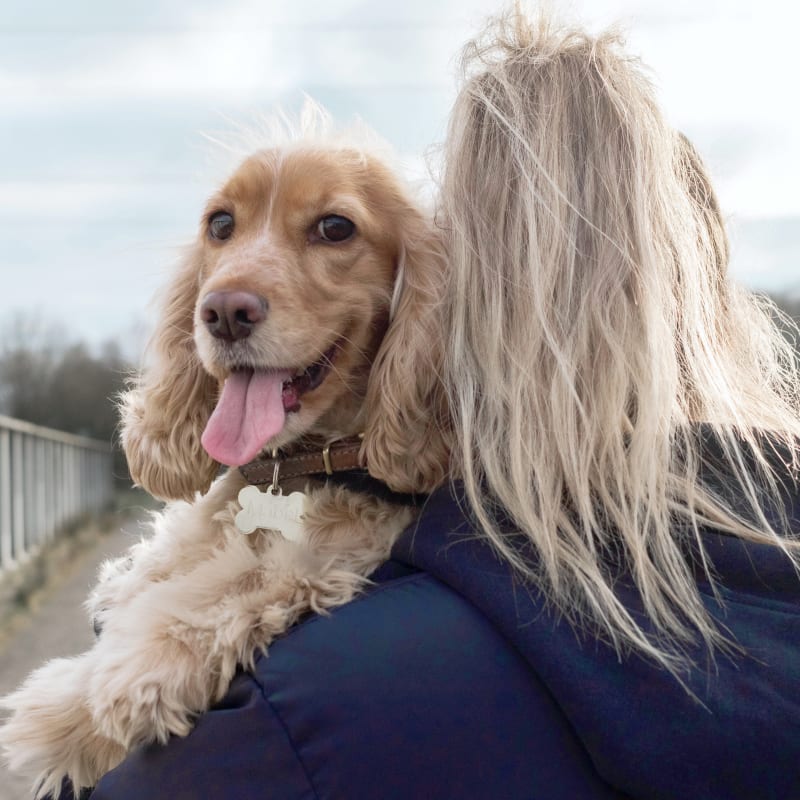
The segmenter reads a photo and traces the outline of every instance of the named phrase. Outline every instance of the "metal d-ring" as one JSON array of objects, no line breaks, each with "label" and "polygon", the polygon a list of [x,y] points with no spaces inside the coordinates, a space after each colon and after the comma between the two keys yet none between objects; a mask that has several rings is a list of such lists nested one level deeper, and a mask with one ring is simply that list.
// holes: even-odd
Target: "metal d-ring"
[{"label": "metal d-ring", "polygon": [[331,443],[329,443],[322,449],[322,456],[324,468],[327,475],[333,475],[333,469],[330,457],[330,453]]},{"label": "metal d-ring", "polygon": [[273,481],[269,490],[271,494],[276,495],[282,494],[282,491],[279,485],[280,463],[278,456],[278,449],[272,449],[272,456],[274,463]]}]

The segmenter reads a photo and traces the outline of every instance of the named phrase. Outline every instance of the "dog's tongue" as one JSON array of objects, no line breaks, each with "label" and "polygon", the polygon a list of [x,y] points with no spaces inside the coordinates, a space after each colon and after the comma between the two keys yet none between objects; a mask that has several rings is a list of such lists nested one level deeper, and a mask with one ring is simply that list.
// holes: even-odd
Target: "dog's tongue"
[{"label": "dog's tongue", "polygon": [[282,384],[291,377],[289,372],[264,372],[238,371],[231,374],[225,382],[217,405],[208,422],[201,440],[203,447],[214,460],[229,466],[239,466],[247,463],[258,455],[265,443],[282,430],[285,419],[285,411],[282,398]]}]

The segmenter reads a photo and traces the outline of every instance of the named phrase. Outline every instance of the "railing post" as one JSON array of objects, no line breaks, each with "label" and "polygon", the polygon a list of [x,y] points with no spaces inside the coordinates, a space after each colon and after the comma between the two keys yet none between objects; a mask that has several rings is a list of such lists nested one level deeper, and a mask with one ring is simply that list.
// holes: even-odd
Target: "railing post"
[{"label": "railing post", "polygon": [[25,550],[25,507],[24,484],[25,467],[24,458],[24,434],[20,432],[13,432],[12,437],[12,464],[11,468],[13,483],[13,497],[12,501],[13,517],[13,558],[18,561],[23,557]]},{"label": "railing post", "polygon": [[32,436],[25,434],[24,441],[23,455],[24,461],[24,479],[23,490],[25,498],[24,552],[29,552],[37,542],[36,528],[37,518],[35,496],[32,489],[35,484],[35,441]]},{"label": "railing post", "polygon": [[56,446],[53,441],[44,441],[45,451],[44,481],[45,485],[45,503],[46,513],[45,526],[46,540],[50,540],[54,537],[55,529],[56,509],[55,505],[56,499],[54,488],[55,465],[54,460],[54,455]]},{"label": "railing post", "polygon": [[12,495],[11,480],[11,431],[4,429],[0,429],[0,568],[7,568],[13,563],[12,534],[12,514],[11,499]]}]

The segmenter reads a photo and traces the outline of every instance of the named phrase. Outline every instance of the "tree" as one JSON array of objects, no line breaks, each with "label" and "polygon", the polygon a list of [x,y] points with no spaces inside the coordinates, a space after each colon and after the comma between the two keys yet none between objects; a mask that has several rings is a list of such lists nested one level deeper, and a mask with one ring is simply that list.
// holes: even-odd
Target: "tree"
[{"label": "tree", "polygon": [[130,368],[121,355],[116,342],[107,342],[101,347],[99,356],[94,356],[84,342],[65,343],[66,338],[60,330],[51,326],[31,326],[25,320],[15,319],[7,327],[9,332],[0,351],[0,411],[15,418],[104,441],[115,447],[115,475],[122,480],[127,480],[127,469],[115,435],[118,421],[114,398],[123,390],[125,378]]}]

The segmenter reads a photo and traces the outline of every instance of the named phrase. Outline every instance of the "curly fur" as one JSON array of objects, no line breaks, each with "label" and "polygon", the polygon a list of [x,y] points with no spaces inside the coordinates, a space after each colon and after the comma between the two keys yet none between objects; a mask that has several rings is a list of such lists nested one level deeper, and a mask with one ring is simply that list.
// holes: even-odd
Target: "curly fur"
[{"label": "curly fur", "polygon": [[[311,484],[302,543],[288,542],[279,532],[262,530],[246,538],[235,528],[238,492],[246,483],[236,468],[214,482],[219,467],[199,444],[222,382],[236,363],[302,366],[326,351],[333,331],[343,342],[332,369],[320,387],[304,395],[299,411],[288,414],[285,429],[266,445],[288,449],[365,431],[363,452],[373,473],[397,491],[426,492],[445,479],[448,458],[437,363],[441,356],[435,311],[442,261],[439,239],[429,220],[381,160],[351,144],[313,141],[259,151],[247,159],[209,204],[209,209],[235,208],[238,236],[224,247],[210,239],[205,225],[164,295],[161,319],[151,344],[148,365],[121,400],[122,438],[134,480],[157,497],[173,501],[152,520],[150,534],[120,559],[107,563],[86,606],[101,633],[93,648],[77,658],[49,661],[2,703],[14,712],[0,732],[10,767],[31,775],[38,797],[59,792],[65,777],[77,788],[91,786],[134,746],[188,734],[196,717],[222,697],[238,665],[244,665],[308,611],[322,613],[351,599],[366,584],[366,577],[387,557],[395,537],[414,519],[410,508],[322,484]],[[199,303],[212,290],[256,291],[269,299],[269,317],[248,340],[223,346],[211,336],[197,316]],[[304,233],[315,219],[343,205],[359,234],[348,247],[313,247]]]}]

